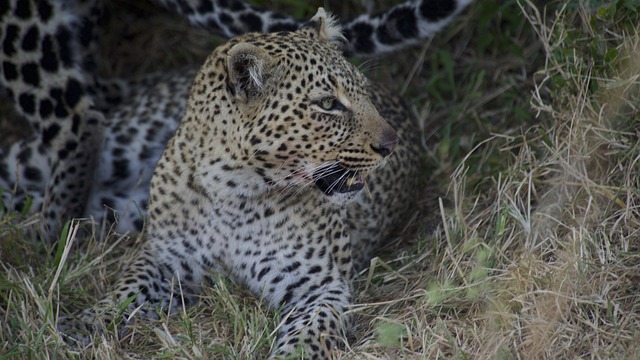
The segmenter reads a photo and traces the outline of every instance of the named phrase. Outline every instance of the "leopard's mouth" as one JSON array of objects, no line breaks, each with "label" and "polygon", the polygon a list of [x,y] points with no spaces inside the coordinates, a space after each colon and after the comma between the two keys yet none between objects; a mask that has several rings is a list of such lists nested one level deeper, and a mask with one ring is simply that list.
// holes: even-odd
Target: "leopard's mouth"
[{"label": "leopard's mouth", "polygon": [[364,177],[365,173],[361,172],[348,170],[337,164],[327,168],[317,171],[312,175],[315,180],[315,184],[325,195],[330,196],[337,193],[346,193],[359,191],[363,189],[365,185]]}]

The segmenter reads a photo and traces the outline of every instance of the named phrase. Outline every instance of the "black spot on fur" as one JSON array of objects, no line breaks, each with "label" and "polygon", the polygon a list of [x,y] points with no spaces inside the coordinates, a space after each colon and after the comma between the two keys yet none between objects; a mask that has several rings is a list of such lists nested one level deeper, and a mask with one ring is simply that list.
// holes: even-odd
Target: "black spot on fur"
[{"label": "black spot on fur", "polygon": [[155,152],[152,149],[145,145],[142,149],[139,156],[140,160],[145,160],[150,158],[153,157]]},{"label": "black spot on fur", "polygon": [[31,94],[25,93],[24,93],[19,96],[19,103],[22,109],[25,113],[29,115],[33,115],[35,112],[35,96]]},{"label": "black spot on fur", "polygon": [[0,22],[9,11],[10,7],[9,6],[9,0],[0,0]]},{"label": "black spot on fur", "polygon": [[27,180],[34,181],[42,181],[42,174],[40,170],[34,167],[29,166],[24,169],[24,176]]},{"label": "black spot on fur", "polygon": [[85,47],[89,46],[91,42],[93,39],[93,29],[94,25],[90,18],[83,18],[79,33],[79,36],[80,44]]},{"label": "black spot on fur", "polygon": [[50,96],[56,101],[54,110],[55,116],[60,118],[64,118],[68,116],[68,112],[62,99],[62,90],[59,88],[54,88],[50,90]]},{"label": "black spot on fur", "polygon": [[57,136],[61,129],[59,125],[54,123],[47,128],[42,132],[42,140],[44,144],[49,144],[51,140]]},{"label": "black spot on fur", "polygon": [[69,156],[69,152],[65,149],[62,149],[58,151],[58,156],[59,160],[64,160]]},{"label": "black spot on fur", "polygon": [[201,4],[197,7],[197,11],[202,14],[214,12],[213,1],[207,0],[201,0],[200,3]]},{"label": "black spot on fur", "polygon": [[137,219],[134,221],[134,225],[137,231],[142,231],[144,223],[142,219]]},{"label": "black spot on fur", "polygon": [[76,114],[76,115],[73,116],[72,121],[72,125],[71,130],[74,134],[78,134],[80,125],[80,116]]},{"label": "black spot on fur", "polygon": [[50,100],[46,99],[44,99],[40,101],[39,112],[41,117],[46,119],[48,117],[52,114],[53,110],[53,105]]},{"label": "black spot on fur", "polygon": [[126,149],[117,147],[112,150],[112,155],[115,157],[121,157],[125,154],[125,150]]},{"label": "black spot on fur", "polygon": [[125,159],[121,159],[113,162],[113,175],[117,178],[123,179],[128,178],[130,174],[129,167],[129,161]]},{"label": "black spot on fur", "polygon": [[40,60],[40,64],[45,71],[53,72],[57,72],[59,64],[57,56],[54,50],[52,37],[50,35],[46,35],[42,42],[42,56]]},{"label": "black spot on fur", "polygon": [[264,276],[272,269],[268,266],[264,268],[259,272],[257,279],[259,281],[261,281]]},{"label": "black spot on fur", "polygon": [[333,277],[329,275],[330,276],[326,276],[321,282],[320,285],[323,286],[330,283],[334,281]]},{"label": "black spot on fur", "polygon": [[66,86],[65,93],[65,100],[68,106],[72,108],[76,106],[80,99],[83,93],[82,88],[80,82],[74,79],[69,79]]},{"label": "black spot on fur", "polygon": [[18,160],[22,163],[27,163],[31,157],[31,149],[29,148],[24,148],[17,156]]},{"label": "black spot on fur", "polygon": [[230,25],[233,23],[233,19],[228,13],[224,12],[222,12],[219,16],[220,21],[224,24],[226,25]]},{"label": "black spot on fur", "polygon": [[241,1],[231,1],[231,10],[235,12],[241,11],[245,9],[246,8],[245,4]]},{"label": "black spot on fur", "polygon": [[28,0],[18,0],[16,4],[16,7],[14,13],[17,17],[24,19],[28,19],[31,15],[31,10],[30,1]]},{"label": "black spot on fur", "polygon": [[58,44],[59,52],[60,59],[66,67],[70,67],[72,64],[71,38],[71,33],[66,27],[62,26],[58,29],[55,35],[56,40]]},{"label": "black spot on fur", "polygon": [[281,303],[285,304],[289,303],[289,302],[293,296],[293,293],[291,291],[287,291],[287,292],[282,298],[282,299]]},{"label": "black spot on fur", "polygon": [[127,145],[131,144],[133,137],[127,134],[120,134],[114,139],[119,143],[117,144]]},{"label": "black spot on fur", "polygon": [[310,278],[306,276],[303,277],[298,280],[298,281],[287,286],[286,290],[289,292],[290,291],[300,287],[305,284],[310,280]]},{"label": "black spot on fur", "polygon": [[12,25],[7,26],[5,30],[5,34],[3,42],[3,51],[5,55],[10,56],[14,55],[16,51],[15,42],[18,37],[18,33],[19,29],[16,25],[10,24]]},{"label": "black spot on fur", "polygon": [[261,19],[257,15],[249,13],[240,16],[240,20],[246,24],[247,26],[247,30],[250,32],[257,32],[262,30],[262,28],[263,24]]},{"label": "black spot on fur", "polygon": [[65,142],[65,149],[71,152],[77,149],[78,145],[79,144],[75,141],[70,141],[72,140]]},{"label": "black spot on fur", "polygon": [[9,81],[17,79],[18,77],[17,67],[12,63],[7,61],[3,61],[3,73],[6,80]]},{"label": "black spot on fur", "polygon": [[100,119],[94,116],[90,116],[92,117],[89,117],[85,120],[87,125],[98,125],[100,123]]},{"label": "black spot on fur", "polygon": [[359,23],[352,26],[351,31],[346,34],[346,36],[350,41],[353,45],[355,50],[362,53],[372,53],[375,49],[375,45],[371,39],[371,35],[374,31],[372,25],[364,23]]},{"label": "black spot on fur", "polygon": [[451,15],[455,11],[456,5],[455,1],[451,0],[431,0],[427,1],[423,1],[420,7],[420,14],[428,20],[433,22],[438,21]]},{"label": "black spot on fur", "polygon": [[38,43],[39,37],[39,31],[37,27],[35,26],[31,26],[24,36],[22,40],[22,44],[21,45],[23,50],[27,51],[31,51],[36,49]]},{"label": "black spot on fur", "polygon": [[112,199],[104,197],[100,199],[101,204],[109,208],[114,209],[115,207],[115,203]]},{"label": "black spot on fur", "polygon": [[25,83],[31,85],[35,87],[39,87],[40,83],[40,79],[38,65],[35,63],[26,63],[21,68],[21,74],[23,79]]},{"label": "black spot on fur", "polygon": [[259,138],[254,135],[254,136],[251,137],[250,141],[251,145],[256,145],[260,143],[261,143],[261,142],[260,138]]},{"label": "black spot on fur", "polygon": [[114,223],[116,220],[114,211],[108,211],[111,209],[115,209],[115,204],[113,200],[109,198],[101,198],[101,204],[105,207],[110,209],[106,211],[106,218],[108,223]]},{"label": "black spot on fur", "polygon": [[292,263],[292,264],[285,267],[284,267],[282,271],[285,272],[289,273],[294,271],[298,269],[301,265],[301,263],[297,261],[296,261]]},{"label": "black spot on fur", "polygon": [[53,12],[52,6],[46,1],[38,1],[37,10],[39,16],[41,20],[41,21],[46,23],[51,17]]},{"label": "black spot on fur", "polygon": [[387,18],[387,26],[378,28],[377,33],[378,39],[385,44],[391,44],[396,43],[402,40],[402,38],[415,38],[418,34],[418,29],[415,15],[411,9],[405,8],[400,8],[393,11]]}]

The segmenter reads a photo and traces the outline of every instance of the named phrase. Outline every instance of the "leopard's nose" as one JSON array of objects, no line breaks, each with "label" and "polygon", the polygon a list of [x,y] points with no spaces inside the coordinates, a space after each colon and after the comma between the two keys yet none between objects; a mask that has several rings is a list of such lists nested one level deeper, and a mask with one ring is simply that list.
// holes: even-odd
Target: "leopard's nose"
[{"label": "leopard's nose", "polygon": [[385,132],[380,140],[377,144],[372,144],[371,147],[374,151],[384,157],[389,156],[395,149],[399,142],[399,139],[394,130],[390,130]]}]

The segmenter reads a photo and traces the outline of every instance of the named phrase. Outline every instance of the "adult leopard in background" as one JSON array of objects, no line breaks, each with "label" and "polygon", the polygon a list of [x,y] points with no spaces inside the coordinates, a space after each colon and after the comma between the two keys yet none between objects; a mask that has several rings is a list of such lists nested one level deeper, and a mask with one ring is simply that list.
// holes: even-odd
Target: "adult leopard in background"
[{"label": "adult leopard in background", "polygon": [[[193,302],[202,282],[212,271],[225,274],[242,283],[272,307],[281,309],[283,320],[273,357],[295,355],[310,359],[327,359],[344,339],[350,323],[346,313],[352,301],[352,279],[382,240],[403,223],[414,193],[419,147],[415,123],[398,98],[370,82],[340,54],[341,30],[321,9],[304,28],[293,32],[253,33],[234,38],[214,51],[196,75],[184,117],[157,164],[151,182],[145,242],[140,253],[103,302],[80,316],[88,326],[112,320],[113,312],[104,310],[133,298],[125,317],[136,308],[136,316],[154,316],[153,308],[175,311],[182,305],[176,299]],[[74,322],[65,322],[60,329],[81,342],[89,340],[73,330]],[[182,294],[171,294],[175,283],[179,283]]]}]

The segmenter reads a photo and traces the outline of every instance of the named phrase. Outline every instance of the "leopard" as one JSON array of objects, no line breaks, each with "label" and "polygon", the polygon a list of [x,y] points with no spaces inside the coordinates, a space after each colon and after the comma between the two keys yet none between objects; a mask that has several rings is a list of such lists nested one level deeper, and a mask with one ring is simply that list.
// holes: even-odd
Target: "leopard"
[{"label": "leopard", "polygon": [[[5,94],[15,105],[16,110],[34,131],[28,139],[0,152],[3,161],[0,167],[0,187],[9,190],[20,185],[25,192],[34,194],[36,205],[44,214],[51,229],[60,218],[61,213],[81,214],[91,188],[88,179],[92,177],[95,164],[93,155],[99,152],[102,141],[101,124],[104,120],[103,113],[97,109],[91,95],[94,84],[86,73],[93,62],[90,40],[94,31],[87,27],[82,37],[71,30],[94,22],[90,7],[83,3],[14,1],[3,1],[0,5],[0,22],[2,26],[2,75],[0,81]],[[85,43],[84,51],[74,45]],[[16,202],[24,205],[26,196]],[[57,14],[75,14],[72,16],[57,16]],[[5,190],[2,200],[7,198]]]},{"label": "leopard", "polygon": [[[357,272],[391,232],[396,231],[412,208],[420,152],[415,121],[400,98],[372,83],[342,55],[340,25],[320,7],[316,15],[298,30],[269,33],[250,33],[236,37],[215,49],[195,76],[184,116],[155,167],[150,184],[147,219],[141,251],[97,309],[90,309],[80,316],[88,325],[113,321],[103,307],[131,302],[122,317],[152,317],[157,308],[174,312],[182,306],[176,298],[192,304],[204,283],[212,273],[225,275],[242,284],[282,314],[280,333],[270,358],[330,359],[344,342],[350,327],[349,309],[353,301],[353,281]],[[73,338],[72,326],[63,325],[62,329]],[[180,284],[178,294],[172,294],[173,284]]]},{"label": "leopard", "polygon": [[[104,78],[96,69],[104,56],[97,45],[100,34],[99,22],[105,11],[100,0],[2,0],[0,4],[1,58],[0,90],[31,129],[30,135],[6,148],[0,148],[0,196],[5,208],[22,209],[29,206],[44,217],[42,232],[47,240],[56,242],[61,224],[71,218],[89,218],[98,223],[105,221],[115,224],[117,232],[140,231],[144,223],[151,173],[170,136],[175,132],[186,106],[186,100],[194,70],[145,75],[143,79],[122,79]],[[364,14],[343,22],[343,33],[347,40],[340,45],[342,53],[355,56],[372,56],[406,48],[432,36],[468,6],[471,0],[412,0],[396,5],[385,11],[374,15]],[[194,0],[155,0],[153,2],[186,19],[193,25],[229,37],[252,31],[266,32],[295,30],[305,21],[253,6],[240,1]],[[170,92],[158,90],[158,81],[176,87]]]}]

